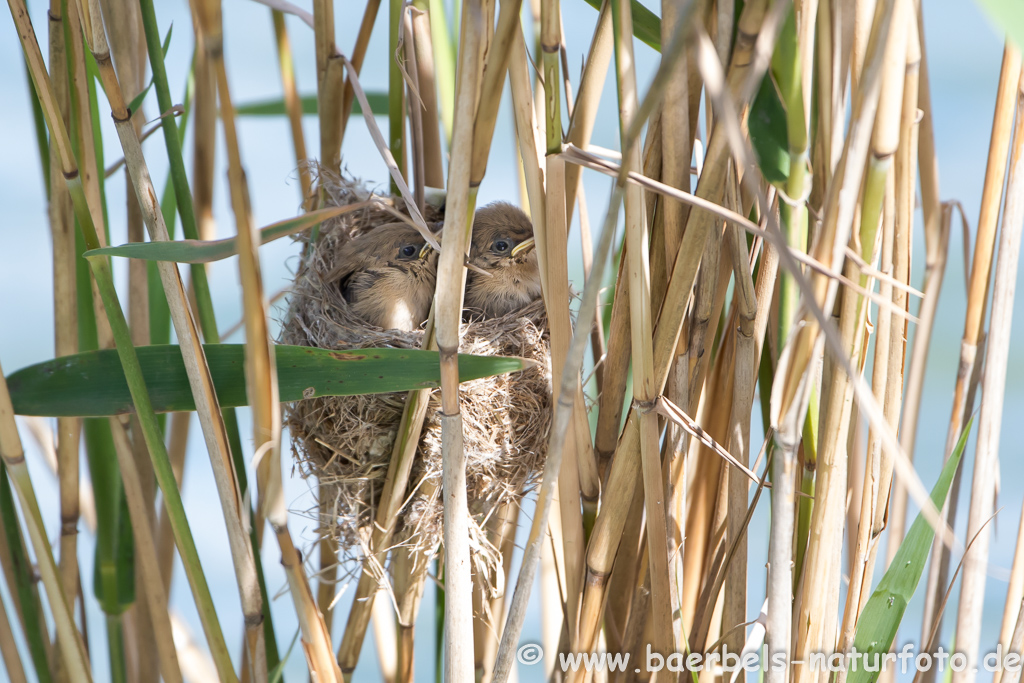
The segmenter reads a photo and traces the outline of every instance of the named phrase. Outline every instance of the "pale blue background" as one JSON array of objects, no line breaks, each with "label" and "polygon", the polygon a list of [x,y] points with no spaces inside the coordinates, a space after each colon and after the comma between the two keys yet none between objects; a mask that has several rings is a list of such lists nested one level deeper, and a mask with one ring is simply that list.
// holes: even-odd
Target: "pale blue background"
[{"label": "pale blue background", "polygon": [[[6,98],[0,110],[0,293],[0,359],[5,373],[53,357],[50,243],[44,194],[20,49],[9,15],[0,11],[0,90]],[[925,3],[926,31],[943,199],[960,199],[972,224],[976,223],[1003,40],[972,1],[931,0]],[[941,304],[933,341],[918,438],[917,466],[927,487],[937,476],[949,413],[965,307],[962,240],[955,225]],[[1022,499],[1020,450],[1024,393],[1020,324],[1016,324],[1008,376],[1001,454],[1003,484],[992,546],[982,650],[992,649],[997,640]],[[183,496],[229,644],[241,644],[241,623],[235,578],[225,555],[226,539],[220,510],[198,427],[193,425]],[[300,199],[290,136],[285,119],[240,119],[239,130],[256,223],[262,226],[297,214]],[[280,96],[280,85],[269,9],[244,0],[224,2],[227,67],[236,104]],[[486,179],[480,189],[480,202],[517,198],[514,139],[506,92]],[[162,32],[173,21],[177,28],[168,57],[172,93],[178,98],[191,54],[190,21],[185,0],[164,0],[157,5]],[[353,117],[343,151],[352,170],[372,182],[387,183],[386,171],[359,118]],[[228,260],[210,266],[210,281],[221,329],[227,328],[241,317],[236,261]],[[565,0],[563,7],[571,73],[576,80],[597,14],[580,0]],[[755,617],[764,593],[763,565],[767,558],[767,507],[763,499],[750,531],[750,619]],[[297,249],[284,239],[260,249],[267,294],[286,286],[295,266]],[[301,93],[315,92],[312,32],[292,17],[288,20]],[[362,82],[371,91],[387,88],[386,6],[371,42]],[[417,677],[423,682],[433,677],[433,589],[428,582],[417,642]],[[26,441],[31,468],[53,540],[57,539],[57,489],[30,441]],[[224,148],[219,142],[215,208],[219,236],[234,234],[226,192]],[[617,148],[618,128],[612,87],[605,92],[594,143]],[[345,51],[353,45],[363,4],[336,3],[338,45]],[[114,243],[124,242],[124,183],[120,173],[107,185]],[[102,613],[92,608],[89,623],[97,680],[104,680],[107,660]],[[588,172],[586,186],[591,222],[598,225],[605,210],[609,180]],[[273,603],[279,643],[285,649],[297,629],[288,598]],[[275,543],[265,543],[264,566],[272,595],[285,587]],[[177,580],[171,598],[175,609],[201,634],[186,582]],[[159,134],[144,144],[157,187],[162,187],[167,163]],[[288,501],[293,511],[309,510],[313,501],[307,483],[295,476],[287,480]],[[121,156],[105,103],[101,103],[107,163]],[[899,643],[919,638],[920,599],[911,604]],[[293,536],[308,547],[314,539],[311,522],[298,513],[290,517]],[[638,42],[637,61],[642,84],[650,81],[656,54]],[[379,678],[369,639],[355,678],[368,681]],[[540,640],[536,591],[522,641]],[[80,554],[86,585],[90,585],[92,540],[83,532]],[[45,2],[33,0],[30,10],[36,30],[45,36]],[[295,651],[287,669],[291,680],[305,680],[301,651]],[[920,228],[915,236],[915,284],[921,285],[923,244]],[[307,149],[314,155],[318,147],[315,119],[305,119]],[[521,681],[541,681],[540,666],[520,669]],[[121,260],[115,265],[119,284],[124,288],[128,271]],[[570,266],[581,290],[578,252]],[[962,538],[966,524],[965,504],[956,529]],[[943,640],[948,644],[953,630],[947,617]],[[156,106],[151,95],[145,110],[152,117]],[[247,433],[248,415],[242,410],[243,433]],[[343,596],[336,614],[348,611]],[[965,470],[964,488],[969,488],[970,469]],[[1022,318],[1019,301],[1015,323]],[[956,611],[955,595],[948,609]]]}]

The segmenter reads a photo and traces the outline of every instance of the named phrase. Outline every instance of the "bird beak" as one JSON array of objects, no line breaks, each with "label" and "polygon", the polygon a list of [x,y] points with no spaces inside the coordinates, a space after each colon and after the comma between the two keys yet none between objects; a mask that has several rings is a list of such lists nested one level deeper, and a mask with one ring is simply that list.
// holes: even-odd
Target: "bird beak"
[{"label": "bird beak", "polygon": [[515,256],[519,253],[527,251],[535,246],[535,239],[536,238],[532,237],[525,240],[514,247],[511,253],[511,256]]},{"label": "bird beak", "polygon": [[419,253],[419,259],[426,259],[433,247],[427,242],[421,249]]}]

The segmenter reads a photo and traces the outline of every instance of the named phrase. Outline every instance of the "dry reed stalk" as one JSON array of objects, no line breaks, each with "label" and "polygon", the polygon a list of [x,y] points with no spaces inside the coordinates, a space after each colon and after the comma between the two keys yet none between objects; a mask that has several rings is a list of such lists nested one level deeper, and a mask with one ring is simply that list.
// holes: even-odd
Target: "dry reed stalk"
[{"label": "dry reed stalk", "polygon": [[[216,226],[213,214],[213,206],[216,154],[217,97],[215,76],[212,65],[205,50],[198,48],[195,54],[194,76],[195,80],[195,94],[193,104],[193,152],[192,185],[194,209],[199,237],[204,240],[213,239],[216,233]],[[193,11],[193,20],[198,35],[198,19]]]},{"label": "dry reed stalk", "polygon": [[[1009,646],[1006,651],[1010,652],[1019,653],[1024,649],[1024,601],[1019,601],[1007,605],[1008,610],[1011,605],[1015,607],[1018,602],[1020,606],[1011,639],[1009,641]],[[1019,683],[1021,677],[1021,673],[1019,669],[1011,669],[1005,679],[1005,683]],[[1000,682],[999,674],[996,674],[996,682]]]},{"label": "dry reed stalk", "polygon": [[[565,164],[559,155],[562,145],[560,102],[560,5],[558,0],[545,0],[541,5],[539,45],[542,58],[545,147],[544,172],[544,220],[534,224],[538,248],[538,259],[542,272],[543,293],[549,321],[552,377],[563,377],[573,333],[569,310],[568,266],[566,249],[568,228],[565,207]],[[574,390],[572,421],[568,425],[566,464],[559,476],[559,498],[567,596],[566,610],[570,645],[575,647],[578,612],[576,597],[581,594],[580,583],[586,545],[581,507],[590,516],[596,507],[599,483],[580,382],[578,378]],[[560,401],[561,384],[554,384],[553,401]]]},{"label": "dry reed stalk", "polygon": [[396,627],[395,612],[390,601],[381,600],[374,603],[372,619],[378,662],[383,683],[395,683],[396,679],[397,660]]},{"label": "dry reed stalk", "polygon": [[[685,52],[666,85],[661,112],[662,183],[689,192],[691,186],[690,161],[692,157],[693,137],[689,116],[688,65]],[[670,556],[678,559],[672,563],[674,570],[673,582],[679,587],[683,583],[682,564],[683,531],[685,527],[685,487],[674,487],[671,483],[674,478],[669,474],[669,508]],[[665,264],[670,263],[678,251],[689,210],[689,205],[673,201],[659,202],[658,216],[663,225],[664,254]],[[667,397],[678,405],[686,403],[687,382],[686,363],[677,363],[671,372],[667,390]],[[667,0],[662,1],[661,42],[666,46],[683,18],[677,3]],[[685,446],[686,439],[681,428],[671,423],[667,428],[665,458],[669,467],[676,467]],[[683,629],[677,589],[675,593],[678,603],[671,606],[674,618],[673,627],[676,643],[683,642]]]},{"label": "dry reed stalk", "polygon": [[[631,354],[634,375],[633,402],[639,416],[640,441],[646,516],[647,539],[652,592],[660,596],[672,596],[669,568],[667,521],[664,498],[665,492],[660,458],[658,418],[651,410],[658,394],[654,387],[653,345],[649,235],[642,188],[630,183],[625,192],[625,207],[630,309]],[[631,6],[620,0],[611,0],[619,98],[620,124],[622,135],[623,168],[626,172],[639,170],[641,162],[640,141],[625,138],[638,112],[636,78],[632,47],[633,33]],[[652,603],[653,633],[652,646],[656,652],[667,654],[676,651],[672,629],[671,600],[659,599]]]},{"label": "dry reed stalk", "polygon": [[[74,683],[91,681],[88,658],[83,642],[76,628],[70,604],[62,588],[60,575],[50,550],[49,542],[29,475],[15,421],[13,408],[7,384],[0,368],[0,456],[8,470],[19,501],[27,530],[35,553],[37,568],[46,591],[51,614],[55,625],[56,638],[68,679]],[[24,44],[27,39],[35,40],[24,3],[13,0],[10,5],[14,20]],[[36,47],[36,68],[45,74],[41,55]],[[42,106],[53,105],[53,99],[40,97]],[[52,107],[49,113],[54,116],[60,116]],[[62,163],[68,158],[62,154]],[[30,70],[34,77],[38,71]]]},{"label": "dry reed stalk", "polygon": [[[71,199],[63,178],[51,171],[49,181],[49,219],[53,249],[53,284],[55,357],[65,356],[78,352],[77,285],[75,275],[75,232]],[[57,418],[57,452],[60,499],[60,552],[59,559],[62,582],[66,595],[74,596],[78,594],[79,576],[77,549],[80,475],[79,458],[81,418]],[[71,122],[62,1],[51,0],[49,12],[49,54],[50,76],[61,118],[66,126]],[[58,169],[60,162],[57,151],[50,148],[50,169]]]},{"label": "dry reed stalk", "polygon": [[295,82],[295,72],[291,47],[284,16],[281,11],[273,10],[272,14],[275,36],[275,44],[280,68],[284,103],[288,117],[298,172],[301,197],[305,210],[311,209],[311,180],[309,168],[305,162],[307,158],[305,139],[302,124],[302,107]]},{"label": "dry reed stalk", "polygon": [[[909,21],[906,82],[904,88],[903,119],[901,123],[901,142],[895,160],[896,185],[895,268],[894,274],[897,280],[910,282],[911,238],[916,197],[918,144],[918,65],[920,61],[920,49],[916,21]],[[903,538],[906,520],[906,490],[900,487],[892,493],[887,518],[887,525],[890,532],[887,559],[887,564],[891,562],[899,546],[896,540]],[[904,353],[907,330],[906,323],[898,324],[893,320],[899,344],[895,338],[890,353],[898,354],[899,370],[889,381],[896,386],[899,393],[886,398],[896,404],[889,416],[889,405],[885,406],[888,422],[895,429],[898,424],[902,406]],[[892,453],[887,453],[882,462],[882,490],[889,490],[892,478]],[[893,302],[899,306],[907,307],[910,301],[903,290],[893,290]],[[929,331],[918,328],[917,333],[919,340],[922,333],[928,335]],[[876,521],[881,525],[884,521],[879,517]],[[895,364],[897,359],[893,358],[889,361]]]},{"label": "dry reed stalk", "polygon": [[[834,557],[841,556],[841,551],[847,492],[845,443],[850,423],[853,395],[850,380],[839,363],[826,363],[820,432],[814,505],[805,566],[805,579],[798,599],[796,651],[796,661],[807,661],[811,652],[831,651],[835,646],[835,608],[828,592],[820,589],[822,584],[830,587],[840,581]],[[880,94],[862,205],[860,232],[853,236],[851,246],[866,263],[874,263],[877,254],[881,199],[901,137],[900,127],[907,59],[907,47],[910,4],[902,0],[895,5],[882,68]],[[856,368],[866,347],[865,322],[868,308],[861,297],[844,292],[841,305],[840,334],[851,362]],[[799,664],[795,670],[797,683],[812,679],[818,674]],[[851,279],[858,271],[855,265],[849,264]],[[912,94],[915,111],[917,98],[915,90]],[[883,482],[878,490],[889,490]],[[866,277],[859,276],[863,285]]]},{"label": "dry reed stalk", "polygon": [[[948,250],[951,214],[945,215],[940,200],[937,156],[935,148],[930,91],[924,36],[923,16],[919,1],[916,5],[916,32],[920,59],[917,68],[918,96],[917,109],[922,112],[918,128],[918,162],[926,245],[924,293],[919,311],[919,322],[916,329],[910,367],[907,373],[907,387],[899,440],[910,458],[914,457],[917,428],[931,338],[944,276]],[[926,601],[922,619],[922,636],[931,623],[936,591],[926,587]],[[942,571],[942,561],[938,557],[930,563],[928,585],[932,584],[932,574]],[[959,470],[953,477],[959,481]]]},{"label": "dry reed stalk", "polygon": [[[1024,599],[1024,506],[1022,506],[1021,521],[1018,526],[1018,533],[1012,567],[1006,595],[1006,604],[1004,610],[999,640],[1003,652],[1015,651],[1020,652],[1020,644],[1017,650],[1010,649],[1017,619],[1018,607]],[[993,676],[993,683],[1000,683],[1004,672],[998,669]]]},{"label": "dry reed stalk", "polygon": [[[730,253],[732,257],[735,282],[734,299],[736,307],[735,323],[733,328],[735,343],[735,372],[728,441],[726,448],[738,458],[743,465],[748,465],[750,457],[750,421],[757,371],[755,339],[757,306],[750,269],[750,259],[744,234],[739,227],[731,226],[726,229],[731,242]],[[747,599],[746,581],[747,573],[746,531],[744,522],[749,484],[746,476],[735,468],[727,468],[729,493],[726,537],[734,550],[727,568],[723,614],[723,631],[734,634],[725,641],[731,651],[741,653],[745,640],[743,630],[734,627],[746,623]]]},{"label": "dry reed stalk", "polygon": [[471,186],[478,187],[485,173],[509,60],[509,48],[515,37],[520,20],[521,0],[504,0],[501,5],[497,26],[494,30],[494,36],[487,50],[480,89],[479,104],[475,120],[470,179]]},{"label": "dry reed stalk", "polygon": [[[142,590],[147,608],[136,612],[135,626],[152,628],[146,641],[139,641],[139,646],[154,646],[158,672],[165,680],[178,682],[183,681],[172,634],[168,605],[168,595],[158,563],[151,503],[146,499],[141,476],[127,431],[128,420],[122,421],[117,418],[110,418],[110,425],[129,512],[133,521],[134,559],[136,563],[136,578]],[[138,676],[147,675],[147,656],[139,653]],[[141,624],[143,619],[149,620],[149,624]]]},{"label": "dry reed stalk", "polygon": [[[72,196],[87,248],[97,248],[101,243],[91,217],[97,211],[90,205],[71,149],[70,141],[58,111],[35,37],[22,2],[15,0],[11,5],[34,86],[61,162],[61,168]],[[209,591],[203,576],[185,522],[180,529],[186,563],[205,627],[222,676],[230,680],[234,677],[215,615],[209,608]],[[122,342],[118,349],[127,376],[140,378],[141,371],[129,339],[127,325],[115,293],[109,264],[105,259],[94,259],[89,263],[97,283],[102,281],[103,307],[112,325],[116,324]],[[123,102],[118,102],[119,90],[110,63],[98,9],[93,2],[82,18],[85,31],[99,47],[101,74],[117,111],[122,111],[122,121],[130,132],[135,133],[125,116]],[[145,387],[139,388],[137,381],[132,393],[140,420],[146,418],[145,433],[147,444],[156,464],[165,465],[166,453]],[[166,493],[173,484],[167,482],[167,469],[162,468],[158,472]],[[127,154],[130,169],[136,170],[135,160]],[[79,15],[69,12],[73,25]],[[180,509],[180,499],[172,495],[170,499],[176,502]],[[71,50],[81,50],[80,43]],[[109,326],[105,334],[112,337]],[[175,519],[184,520],[182,514]]]},{"label": "dry reed stalk", "polygon": [[[957,619],[957,649],[966,655],[971,670],[977,662],[990,531],[982,524],[992,513],[998,469],[999,436],[1002,416],[1013,309],[1014,293],[1024,217],[1024,88],[1017,87],[1017,105],[1002,227],[995,273],[990,328],[987,338],[983,380],[985,399],[981,406],[968,523],[968,536],[980,535],[966,556]],[[976,679],[976,671],[953,672],[953,683],[970,683]]]},{"label": "dry reed stalk", "polygon": [[[242,525],[242,494],[235,479],[225,427],[200,341],[198,328],[191,314],[180,275],[175,264],[161,261],[158,267],[191,384],[223,507],[247,626],[247,638],[254,658],[250,663],[258,681],[267,668],[263,660],[262,601],[256,575],[252,549]],[[126,165],[131,176],[151,238],[155,240],[167,240],[168,236],[137,135],[124,102],[117,77],[112,68],[101,19],[94,5],[95,0],[89,0],[89,12],[83,12],[84,23],[90,34],[90,47],[95,55],[110,103],[117,130],[125,153]]]},{"label": "dry reed stalk", "polygon": [[[180,490],[183,479],[184,467],[187,451],[187,444],[191,413],[173,413],[170,418],[168,430],[168,453],[175,480]],[[171,588],[174,564],[173,559],[175,550],[173,533],[170,520],[165,505],[161,505],[160,513],[156,525],[158,567],[160,567],[164,582],[165,589],[169,592]]]},{"label": "dry reed stalk", "polygon": [[[873,572],[882,526],[875,526],[875,520],[885,516],[888,489],[881,485],[883,462],[881,439],[874,429],[869,434],[862,486],[860,493],[862,497],[855,534],[850,533],[855,539],[847,601],[840,632],[838,651],[847,652],[852,647],[857,621],[871,590]],[[877,402],[884,406],[890,388],[887,382],[896,369],[890,366],[889,348],[896,321],[893,315],[880,312],[875,328],[875,347],[871,385]],[[887,184],[882,217],[880,268],[883,272],[892,272],[895,234],[895,179],[890,177]],[[893,296],[892,284],[882,282],[879,289],[882,296]],[[852,415],[851,423],[859,422]],[[891,481],[891,460],[889,477]]]},{"label": "dry reed stalk", "polygon": [[[379,9],[382,0],[368,0],[366,6],[352,53],[351,61],[353,65],[356,76],[360,73],[365,58],[366,52]],[[352,110],[355,94],[350,78],[347,76],[343,95],[341,125],[341,135],[343,139]]]},{"label": "dry reed stalk", "polygon": [[11,683],[27,683],[27,678],[25,672],[6,610],[2,600],[0,600],[0,654]]},{"label": "dry reed stalk", "polygon": [[[654,386],[658,395],[662,392],[668,378],[670,364],[674,356],[686,306],[707,237],[715,222],[706,212],[691,212],[675,262],[654,338]],[[595,629],[585,633],[581,627],[581,645],[595,633],[604,600],[605,580],[621,539],[624,515],[598,514],[587,552],[588,582],[583,597],[588,628]],[[620,510],[632,495],[639,476],[639,436],[636,416],[631,410],[608,476],[603,510]],[[730,70],[730,85],[739,89],[750,63],[749,58],[765,9],[764,3],[747,3],[740,21],[745,41],[740,41],[734,50],[733,63],[742,65]],[[717,162],[705,169],[698,184],[697,197],[703,198],[720,188],[725,165]],[[723,159],[726,146],[723,134],[712,137],[712,148],[709,158]]]},{"label": "dry reed stalk", "polygon": [[[1004,50],[996,96],[991,136],[972,263],[968,283],[968,296],[958,370],[944,455],[948,459],[962,429],[969,404],[973,404],[974,384],[971,377],[977,372],[979,346],[982,341],[984,319],[988,304],[988,296],[998,223],[1010,145],[1016,96],[1021,74],[1021,54],[1011,43],[1007,42]],[[949,550],[936,541],[933,545],[926,595],[926,608],[921,628],[929,629],[934,625],[941,629],[941,617],[934,608],[948,577]],[[943,514],[945,520],[955,519],[959,501],[961,470],[954,478]],[[924,683],[933,683],[934,673],[924,672]]]},{"label": "dry reed stalk", "polygon": [[444,187],[443,162],[439,123],[435,65],[431,37],[429,15],[422,9],[415,7],[411,10],[413,31],[413,40],[421,109],[423,142],[422,147],[423,182],[426,187],[439,188]]},{"label": "dry reed stalk", "polygon": [[[250,211],[248,188],[241,162],[234,113],[224,61],[220,1],[207,0],[198,11],[202,42],[217,75],[218,94],[228,156],[230,195],[236,226],[246,334],[246,359],[247,394],[253,415],[253,434],[256,447],[256,471],[259,496],[255,524],[258,539],[265,519],[269,520],[277,538],[292,598],[298,617],[306,658],[312,674],[325,681],[341,679],[323,616],[316,607],[301,560],[290,535],[281,479],[280,446],[281,420],[273,345],[268,331],[266,303],[263,292],[261,271]],[[258,680],[266,679],[266,669],[258,584],[253,595],[243,595],[248,652],[253,664],[253,675]],[[253,552],[246,533],[240,539],[247,553]]]},{"label": "dry reed stalk", "polygon": [[[392,448],[392,455],[368,544],[369,551],[357,585],[355,596],[337,654],[337,660],[344,676],[350,677],[355,669],[380,583],[374,567],[384,566],[388,546],[410,479],[411,472],[427,410],[428,389],[409,392],[398,429],[398,435]],[[418,580],[394,580],[394,591],[400,604],[408,604],[412,612],[407,623],[400,614],[400,630],[403,636],[403,643],[414,635],[411,626],[407,629],[401,624],[414,622],[425,573]],[[434,348],[433,322],[431,317],[424,334],[424,348]],[[396,558],[402,556],[409,562],[407,549],[400,547],[396,551]],[[399,659],[404,648],[399,646]]]},{"label": "dry reed stalk", "polygon": [[471,681],[473,674],[472,586],[470,569],[467,492],[464,464],[462,420],[459,403],[458,357],[459,335],[466,272],[464,265],[476,194],[470,183],[473,130],[480,90],[485,9],[483,0],[466,0],[463,10],[456,92],[456,104],[448,182],[444,229],[446,236],[438,262],[438,282],[444,283],[435,294],[436,337],[440,358],[441,382],[441,412],[443,463],[445,594],[444,627],[445,631],[444,666],[445,680],[457,683]]},{"label": "dry reed stalk", "polygon": [[[583,149],[589,144],[595,124],[600,97],[605,81],[613,50],[610,0],[605,0],[602,4],[595,27],[594,33],[587,55],[566,137],[567,142]],[[565,193],[567,222],[571,222],[573,210],[580,186],[581,169],[571,164],[565,171]]]}]

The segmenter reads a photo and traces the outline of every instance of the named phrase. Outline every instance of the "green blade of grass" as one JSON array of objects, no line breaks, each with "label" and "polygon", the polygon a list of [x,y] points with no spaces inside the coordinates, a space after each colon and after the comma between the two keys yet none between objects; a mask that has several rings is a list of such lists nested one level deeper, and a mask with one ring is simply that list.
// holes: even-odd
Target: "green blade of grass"
[{"label": "green blade of grass", "polygon": [[[868,663],[875,671],[868,671],[861,665],[849,673],[848,683],[868,683],[879,674],[875,658],[889,651],[908,604],[917,586],[930,553],[934,531],[923,514],[918,514],[889,567],[869,599],[858,621],[854,645],[859,657],[862,653],[867,659],[857,661]],[[937,509],[942,508],[968,438],[973,418],[966,425],[958,442],[946,463],[932,492],[931,498]]]},{"label": "green blade of grass", "polygon": [[987,13],[1001,29],[1005,31],[1016,44],[1018,48],[1024,48],[1024,5],[1017,0],[978,0],[979,4],[985,9]]},{"label": "green blade of grass", "polygon": [[[86,253],[87,257],[100,256],[117,256],[152,261],[168,261],[193,264],[209,263],[231,257],[237,253],[236,237],[218,240],[206,241],[189,239],[177,241],[131,243],[118,246],[95,249]],[[328,208],[311,212],[275,223],[260,230],[260,243],[264,244],[280,238],[298,233],[317,225],[323,221],[345,213],[365,208],[370,203],[363,202],[345,206]]]},{"label": "green blade of grass", "polygon": [[[659,17],[648,9],[637,0],[631,0],[631,5],[634,36],[642,42],[657,51],[661,52],[661,26]],[[585,0],[590,6],[597,10],[601,8],[602,0]]]},{"label": "green blade of grass", "polygon": [[[281,402],[288,402],[310,397],[399,392],[439,386],[440,377],[438,352],[433,351],[381,348],[339,351],[306,347],[277,345],[276,353]],[[134,413],[133,401],[115,350],[100,350],[63,357],[21,369],[7,377],[16,414],[47,416],[75,416],[92,417]],[[195,407],[179,348],[173,345],[137,347],[139,363],[155,412],[192,411]],[[225,408],[247,405],[244,366],[244,345],[208,344],[204,348],[220,404]],[[529,361],[513,357],[459,355],[460,382],[521,370],[528,366]]]},{"label": "green blade of grass", "polygon": [[[277,98],[242,104],[236,106],[236,116],[283,116],[287,115],[283,98]],[[388,95],[384,92],[367,92],[367,98],[370,104],[372,112],[376,115],[384,116],[388,114]],[[318,115],[318,99],[316,93],[300,97],[303,115]],[[363,114],[362,109],[358,101],[354,101],[353,114]]]}]

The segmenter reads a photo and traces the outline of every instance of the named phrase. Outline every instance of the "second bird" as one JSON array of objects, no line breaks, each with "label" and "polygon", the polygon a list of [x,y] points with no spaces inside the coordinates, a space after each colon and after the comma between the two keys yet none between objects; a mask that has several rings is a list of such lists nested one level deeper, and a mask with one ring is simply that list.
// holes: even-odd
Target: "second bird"
[{"label": "second bird", "polygon": [[474,218],[469,259],[471,264],[489,273],[489,276],[470,270],[467,277],[464,305],[469,317],[499,317],[515,311],[540,298],[541,294],[541,280],[534,239],[532,222],[521,209],[505,202],[495,202],[477,211]]},{"label": "second bird", "polygon": [[367,322],[380,328],[412,331],[418,328],[428,316],[436,282],[436,254],[419,232],[404,223],[394,223],[380,226],[345,243],[339,249],[332,278],[337,280],[340,290],[354,313]]}]

